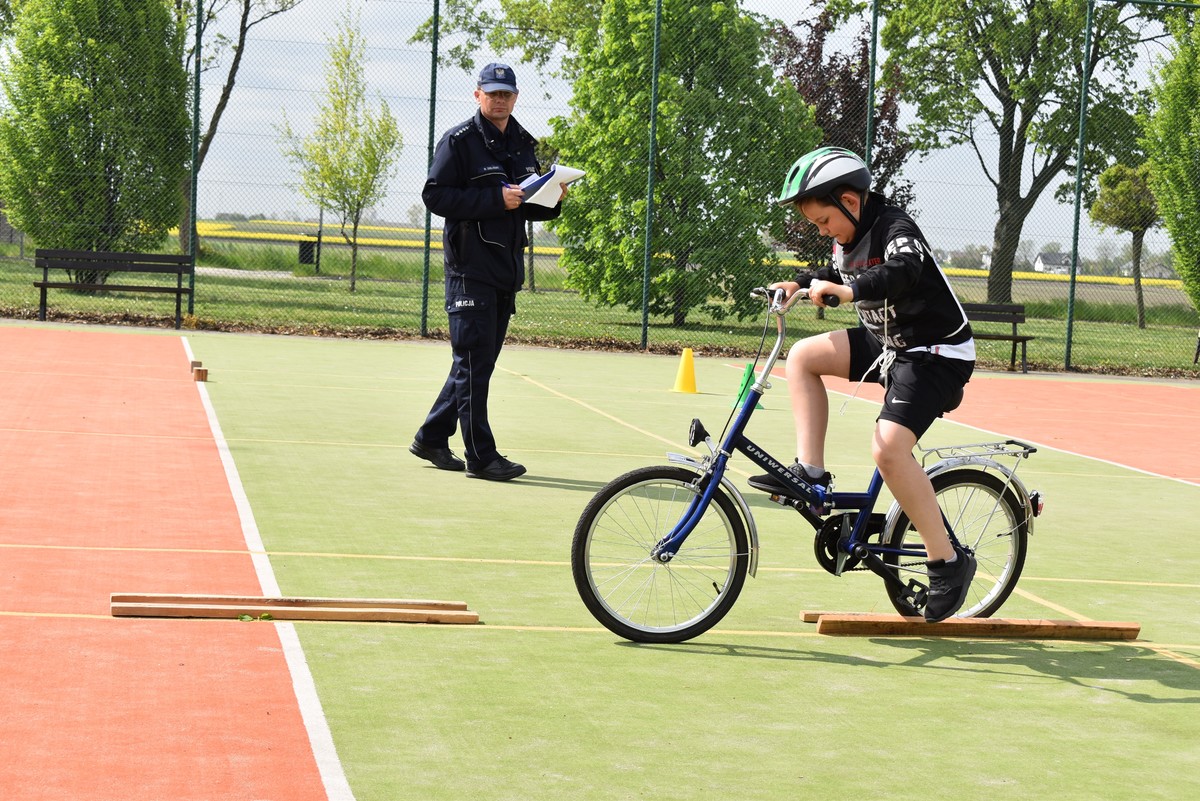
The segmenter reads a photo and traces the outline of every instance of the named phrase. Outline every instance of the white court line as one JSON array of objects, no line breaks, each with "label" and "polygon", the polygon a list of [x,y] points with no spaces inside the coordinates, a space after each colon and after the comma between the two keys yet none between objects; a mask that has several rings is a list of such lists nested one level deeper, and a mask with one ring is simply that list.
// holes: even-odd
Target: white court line
[{"label": "white court line", "polygon": [[[276,622],[274,626],[279,636],[302,717],[327,796],[330,801],[355,801],[342,766],[294,625],[288,622]],[[236,507],[245,541],[264,595],[279,597],[281,593],[238,472],[218,421],[204,382],[197,381],[196,384],[229,485]],[[187,338],[181,337],[189,363],[194,357]]]}]

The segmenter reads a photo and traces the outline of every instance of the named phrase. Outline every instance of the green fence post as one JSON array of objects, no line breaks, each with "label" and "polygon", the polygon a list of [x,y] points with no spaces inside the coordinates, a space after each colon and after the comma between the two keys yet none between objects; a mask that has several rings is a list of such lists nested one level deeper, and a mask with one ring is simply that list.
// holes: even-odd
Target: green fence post
[{"label": "green fence post", "polygon": [[867,115],[864,149],[864,160],[869,172],[872,162],[872,152],[874,128],[874,119],[876,100],[875,76],[876,72],[878,31],[878,0],[872,0],[871,37],[869,55],[868,92]]},{"label": "green fence post", "polygon": [[191,208],[189,216],[189,253],[192,269],[189,278],[189,288],[187,310],[189,316],[194,315],[195,281],[195,274],[198,246],[197,226],[198,178],[197,164],[199,156],[200,116],[202,24],[204,11],[202,4],[198,2],[195,9],[195,37],[193,103],[193,119],[190,200]]},{"label": "green fence post", "polygon": [[[435,118],[438,65],[438,51],[440,20],[440,0],[434,0],[431,58],[431,72],[429,114],[427,171],[431,168],[435,149],[436,122]],[[420,336],[426,336],[428,332],[428,315],[431,248],[431,212],[426,207],[420,325]]]},{"label": "green fence post", "polygon": [[1091,36],[1095,0],[1088,0],[1085,21],[1085,37],[1082,55],[1082,74],[1079,104],[1079,121],[1077,142],[1073,231],[1067,312],[1067,321],[1064,366],[1064,370],[1070,370],[1073,329],[1073,320],[1076,280],[1078,265],[1082,184],[1087,107],[1090,79],[1090,58]]},{"label": "green fence post", "polygon": [[657,101],[660,39],[662,11],[662,0],[656,0],[653,44],[648,167],[647,204],[645,231],[643,281],[641,349],[645,350],[648,345],[648,302],[650,275],[650,266],[652,255],[652,232],[653,228],[656,144]]}]

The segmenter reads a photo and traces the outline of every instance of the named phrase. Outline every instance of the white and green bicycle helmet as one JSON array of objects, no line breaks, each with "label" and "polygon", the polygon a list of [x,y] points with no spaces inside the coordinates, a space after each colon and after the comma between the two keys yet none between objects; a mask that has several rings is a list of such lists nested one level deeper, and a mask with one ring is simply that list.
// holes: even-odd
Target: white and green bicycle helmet
[{"label": "white and green bicycle helmet", "polygon": [[776,202],[782,205],[813,197],[831,198],[836,205],[841,206],[834,194],[837,187],[850,186],[860,193],[867,191],[871,184],[871,175],[864,161],[856,154],[846,149],[835,147],[822,147],[799,158],[788,171],[783,187]]}]

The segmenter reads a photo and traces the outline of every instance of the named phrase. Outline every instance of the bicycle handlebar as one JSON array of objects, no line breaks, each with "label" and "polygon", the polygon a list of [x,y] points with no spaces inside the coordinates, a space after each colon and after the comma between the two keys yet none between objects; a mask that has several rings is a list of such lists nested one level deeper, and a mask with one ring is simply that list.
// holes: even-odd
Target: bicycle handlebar
[{"label": "bicycle handlebar", "polygon": [[[796,302],[802,298],[808,299],[808,289],[801,288],[784,302],[782,289],[776,289],[772,290],[764,287],[759,287],[751,290],[750,295],[764,298],[770,305],[770,310],[778,315],[786,314]],[[827,307],[836,307],[840,305],[840,299],[837,295],[828,294],[821,297]]]}]

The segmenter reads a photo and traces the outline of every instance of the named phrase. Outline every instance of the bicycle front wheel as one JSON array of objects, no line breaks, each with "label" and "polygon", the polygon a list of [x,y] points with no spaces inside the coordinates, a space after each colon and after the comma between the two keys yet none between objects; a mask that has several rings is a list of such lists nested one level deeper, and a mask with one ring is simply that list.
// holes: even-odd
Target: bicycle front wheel
[{"label": "bicycle front wheel", "polygon": [[576,587],[586,607],[607,629],[631,641],[651,643],[678,643],[704,633],[724,617],[742,590],[748,569],[749,549],[745,525],[729,495],[718,487],[703,515],[676,555],[666,563],[652,558],[653,547],[676,527],[698,493],[695,472],[678,466],[654,466],[631,471],[610,482],[586,506],[575,530],[572,548],[572,568]]},{"label": "bicycle front wheel", "polygon": [[[1025,505],[1017,495],[1012,484],[1005,482],[1000,476],[977,469],[950,469],[931,478],[940,508],[959,542],[974,552],[978,567],[966,600],[955,617],[989,617],[998,610],[1014,589],[1022,571],[1027,549],[1028,519]],[[923,545],[907,516],[901,511],[891,528],[884,532],[883,543],[895,548],[922,549]],[[884,559],[904,582],[906,572],[925,574],[924,564],[902,565],[898,556],[889,553]],[[902,615],[907,610],[893,599],[893,604]]]}]

